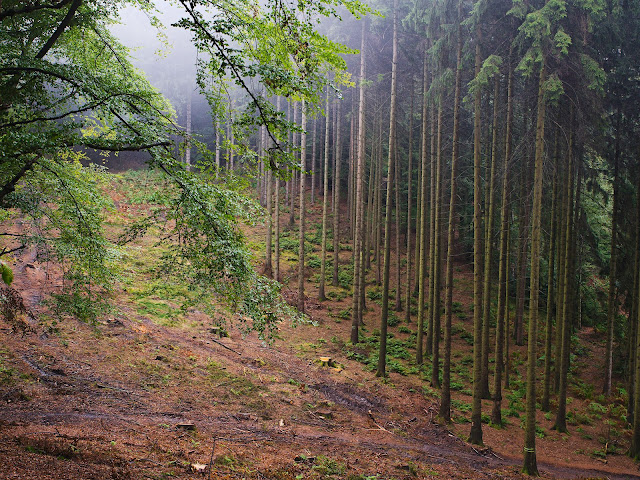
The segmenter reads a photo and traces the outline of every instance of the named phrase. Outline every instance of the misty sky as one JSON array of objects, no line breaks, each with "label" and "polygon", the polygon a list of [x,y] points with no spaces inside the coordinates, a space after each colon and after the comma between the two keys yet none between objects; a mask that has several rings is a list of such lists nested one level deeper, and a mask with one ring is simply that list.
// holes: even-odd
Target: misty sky
[{"label": "misty sky", "polygon": [[166,95],[172,98],[176,97],[176,90],[184,90],[191,83],[191,88],[195,89],[195,74],[196,50],[191,41],[191,34],[183,29],[170,26],[181,17],[181,9],[166,2],[155,2],[162,12],[159,16],[165,27],[164,32],[167,36],[169,45],[165,45],[158,39],[158,30],[152,26],[146,14],[138,9],[132,7],[128,7],[120,11],[121,24],[112,25],[111,30],[125,45],[131,49],[131,55],[135,66],[145,71],[152,84],[158,88]]}]

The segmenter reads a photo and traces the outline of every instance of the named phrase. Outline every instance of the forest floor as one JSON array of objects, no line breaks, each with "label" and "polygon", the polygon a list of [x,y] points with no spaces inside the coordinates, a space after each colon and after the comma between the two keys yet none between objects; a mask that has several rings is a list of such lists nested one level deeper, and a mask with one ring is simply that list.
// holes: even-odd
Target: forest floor
[{"label": "forest floor", "polygon": [[[470,390],[471,274],[463,264],[456,271],[459,310],[454,327],[453,424],[441,424],[437,418],[438,392],[429,387],[429,366],[413,367],[415,325],[400,320],[391,329],[389,378],[377,379],[371,369],[380,308],[375,293],[368,298],[363,341],[355,347],[347,343],[350,330],[348,289],[327,286],[330,300],[318,303],[315,269],[309,268],[307,311],[316,324],[294,326],[284,320],[275,341],[268,346],[253,334],[242,336],[236,325],[227,325],[228,337],[220,338],[212,328],[215,321],[197,310],[179,311],[175,298],[158,289],[151,271],[153,238],[146,238],[126,247],[125,270],[132,272],[114,300],[114,310],[92,326],[71,318],[60,319],[41,301],[61,284],[57,266],[39,262],[35,249],[14,258],[15,286],[34,315],[23,322],[0,321],[0,479],[152,479],[175,478],[259,479],[382,479],[441,478],[445,479],[520,478],[522,442],[524,347],[512,347],[512,388],[504,392],[504,428],[484,424],[484,447],[467,445],[471,401]],[[538,464],[542,478],[640,478],[639,466],[624,455],[630,434],[621,417],[624,407],[623,397],[599,398],[597,381],[602,355],[602,335],[586,329],[579,334],[579,353],[575,358],[569,408],[569,434],[550,431],[554,417],[539,413]],[[143,213],[144,207],[130,203],[118,188],[112,189],[118,206],[108,221],[115,232],[123,220]],[[295,283],[297,256],[283,248],[283,279]],[[249,241],[256,250],[263,241],[260,227],[248,229]],[[316,231],[320,205],[310,207],[310,231]],[[490,412],[491,402],[483,402],[483,412]],[[318,254],[318,245],[311,245],[311,256]],[[293,230],[284,240],[298,238]],[[285,297],[294,298],[293,292],[285,290]],[[350,251],[343,251],[345,266]]]}]

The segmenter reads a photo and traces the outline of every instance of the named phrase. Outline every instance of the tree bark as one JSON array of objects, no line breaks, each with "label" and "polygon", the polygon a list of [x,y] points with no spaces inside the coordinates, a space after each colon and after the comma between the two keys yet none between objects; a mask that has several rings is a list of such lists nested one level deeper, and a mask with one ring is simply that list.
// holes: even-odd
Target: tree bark
[{"label": "tree bark", "polygon": [[[554,278],[555,260],[556,240],[555,236],[557,219],[556,209],[558,193],[558,177],[556,173],[553,180],[553,189],[550,216],[550,237],[549,241],[547,298],[546,315],[545,342],[545,357],[543,386],[542,411],[550,411],[550,406],[551,375],[552,353],[553,308],[554,288]],[[559,150],[558,130],[556,129],[554,144],[554,161],[558,164]]]},{"label": "tree bark", "polygon": [[619,168],[620,146],[620,123],[621,112],[618,112],[618,116],[616,134],[616,145],[614,155],[613,203],[613,207],[611,225],[611,233],[609,285],[608,300],[607,323],[607,331],[603,391],[606,396],[611,394],[613,368],[613,349],[615,320],[618,308],[617,301],[616,277],[617,275],[617,240],[618,220],[619,198]]},{"label": "tree bark", "polygon": [[326,92],[325,111],[324,163],[323,184],[323,198],[322,221],[321,261],[321,270],[318,297],[319,301],[326,301],[325,290],[326,262],[327,252],[328,209],[329,195],[329,119],[329,91],[328,87]]},{"label": "tree bark", "polygon": [[567,157],[566,185],[565,190],[567,194],[565,199],[566,207],[565,223],[564,227],[565,231],[564,235],[565,239],[563,265],[564,270],[563,277],[562,314],[556,322],[561,322],[561,350],[556,362],[559,366],[558,408],[553,429],[562,432],[567,432],[566,420],[567,375],[568,371],[569,350],[571,330],[569,311],[570,307],[570,267],[572,218],[573,192],[573,129],[571,125]]},{"label": "tree bark", "polygon": [[[495,366],[493,404],[491,420],[494,425],[502,425],[501,407],[502,403],[502,373],[504,366],[504,344],[508,337],[505,333],[507,321],[508,301],[508,271],[509,255],[508,251],[509,209],[509,173],[511,154],[511,134],[513,110],[513,71],[509,61],[507,84],[507,111],[505,141],[505,152],[503,165],[500,222],[500,235],[498,285],[498,293],[496,329]],[[509,57],[511,60],[511,51]]]},{"label": "tree bark", "polygon": [[[443,376],[439,414],[445,422],[449,423],[451,419],[451,396],[450,389],[452,325],[452,312],[454,247],[455,225],[455,206],[456,202],[457,166],[459,155],[459,136],[462,60],[462,35],[461,24],[458,22],[457,34],[456,67],[454,94],[453,121],[451,166],[449,209],[447,232],[447,248],[445,282],[445,310],[444,343]],[[458,2],[458,14],[461,14],[462,3]]]},{"label": "tree bark", "polygon": [[341,175],[342,151],[341,136],[341,120],[340,109],[341,101],[337,98],[335,107],[337,116],[335,158],[335,162],[336,166],[334,174],[335,175],[334,202],[333,233],[333,267],[332,286],[338,286],[338,279],[340,230],[340,197],[341,187],[340,183]]},{"label": "tree bark", "polygon": [[497,145],[499,90],[499,77],[497,74],[494,80],[492,135],[490,167],[489,170],[489,179],[487,182],[487,198],[488,206],[485,217],[485,242],[484,246],[483,317],[482,354],[482,367],[481,371],[482,379],[482,395],[484,399],[492,399],[489,387],[489,364],[490,342],[490,316],[491,304],[490,300],[491,290],[491,254],[493,246],[493,222],[495,198],[495,182],[497,158],[498,154]]},{"label": "tree bark", "polygon": [[423,89],[422,112],[422,130],[421,134],[422,138],[421,165],[421,200],[420,204],[419,245],[419,254],[418,279],[417,283],[419,287],[417,332],[416,353],[416,363],[420,366],[423,362],[424,315],[425,291],[425,272],[427,248],[426,249],[427,199],[426,193],[427,189],[428,137],[428,124],[427,120],[428,110],[428,92],[429,88],[428,75],[428,64],[427,47],[425,46],[423,62]]},{"label": "tree bark", "polygon": [[536,374],[535,370],[537,358],[536,347],[537,324],[539,312],[539,278],[541,250],[541,226],[543,183],[544,149],[545,117],[546,104],[544,86],[546,79],[546,64],[543,56],[539,79],[537,107],[537,116],[536,129],[532,219],[530,300],[529,311],[528,346],[526,398],[526,417],[523,473],[538,476],[536,453]]},{"label": "tree bark", "polygon": [[411,257],[412,217],[412,184],[413,176],[412,172],[413,168],[413,125],[414,103],[414,85],[412,76],[411,83],[411,95],[409,118],[408,160],[407,177],[407,211],[406,250],[407,267],[406,272],[406,297],[405,302],[406,306],[405,313],[405,321],[410,324],[411,316],[412,273],[412,266],[413,262]]},{"label": "tree bark", "polygon": [[[482,232],[481,225],[481,144],[480,140],[481,134],[481,93],[479,87],[474,94],[474,147],[473,151],[474,167],[474,215],[473,219],[474,241],[474,340],[473,387],[473,401],[471,419],[472,423],[469,438],[469,442],[473,444],[482,444],[482,426],[481,419],[482,397],[481,380],[482,346],[482,296],[481,253],[480,249]],[[481,69],[480,30],[478,26],[475,50],[475,76],[477,77]]]},{"label": "tree bark", "polygon": [[301,124],[302,128],[301,139],[300,166],[300,189],[299,193],[300,209],[299,249],[298,295],[298,310],[303,313],[305,312],[305,293],[304,284],[305,262],[305,219],[306,215],[305,208],[305,182],[306,160],[306,107],[304,99],[301,104]]},{"label": "tree bark", "polygon": [[359,340],[360,306],[360,273],[361,267],[363,238],[362,197],[363,184],[362,180],[364,167],[364,158],[365,154],[364,150],[365,124],[364,120],[365,104],[364,86],[365,74],[365,37],[366,19],[362,23],[360,59],[360,85],[358,115],[358,140],[357,165],[355,175],[355,206],[356,212],[355,219],[354,242],[354,286],[352,316],[352,323],[350,339],[352,344],[356,344]]}]

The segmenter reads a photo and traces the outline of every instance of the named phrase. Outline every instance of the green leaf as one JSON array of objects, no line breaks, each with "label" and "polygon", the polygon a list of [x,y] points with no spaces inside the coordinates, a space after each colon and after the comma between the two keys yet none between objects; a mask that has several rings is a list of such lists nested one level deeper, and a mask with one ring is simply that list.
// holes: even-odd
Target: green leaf
[{"label": "green leaf", "polygon": [[14,275],[12,269],[4,263],[0,263],[0,267],[2,279],[7,286],[9,286],[13,283]]}]

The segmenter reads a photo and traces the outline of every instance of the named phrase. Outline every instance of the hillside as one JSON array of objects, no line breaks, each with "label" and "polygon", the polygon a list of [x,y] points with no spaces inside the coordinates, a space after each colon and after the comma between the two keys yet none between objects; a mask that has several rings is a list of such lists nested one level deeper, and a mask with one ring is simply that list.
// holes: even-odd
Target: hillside
[{"label": "hillside", "polygon": [[[380,307],[376,287],[369,288],[362,343],[348,345],[350,288],[328,287],[329,301],[317,302],[319,202],[309,208],[307,310],[314,324],[293,326],[285,319],[273,343],[268,345],[252,334],[242,336],[238,321],[217,328],[220,318],[231,320],[231,314],[221,305],[214,319],[195,309],[179,310],[180,301],[189,296],[189,288],[167,281],[153,269],[159,253],[152,234],[123,247],[121,280],[111,310],[94,325],[57,315],[51,303],[42,303],[61,286],[59,266],[40,261],[36,247],[15,257],[15,286],[31,313],[10,321],[5,314],[0,325],[0,454],[3,460],[2,478],[78,479],[193,478],[310,479],[520,478],[523,435],[525,347],[512,347],[511,387],[504,392],[503,415],[508,424],[503,429],[484,425],[484,449],[464,443],[469,430],[472,326],[472,274],[465,264],[456,268],[453,362],[453,424],[443,426],[436,417],[438,392],[429,387],[430,361],[421,367],[414,366],[416,318],[409,324],[392,316],[389,345],[389,379],[374,377]],[[602,335],[587,329],[579,332],[568,403],[569,435],[550,431],[554,417],[538,412],[538,460],[543,478],[640,478],[638,466],[625,455],[631,433],[624,421],[626,399],[620,394],[605,400],[594,385],[604,349]],[[116,238],[125,225],[149,212],[138,174],[115,175],[107,188],[116,205],[107,221],[109,237]],[[297,266],[297,234],[293,230],[282,235],[284,298],[296,298],[285,286],[289,279],[294,289]],[[263,249],[263,226],[245,229],[259,268]],[[348,269],[349,250],[342,251],[341,268]],[[6,231],[23,228],[18,221],[5,225]],[[484,400],[483,413],[490,413],[491,403]]]}]

